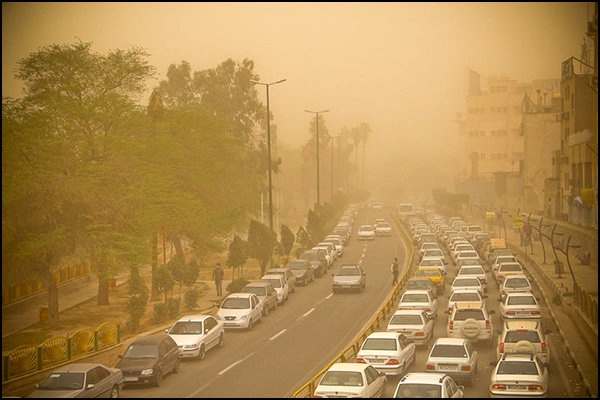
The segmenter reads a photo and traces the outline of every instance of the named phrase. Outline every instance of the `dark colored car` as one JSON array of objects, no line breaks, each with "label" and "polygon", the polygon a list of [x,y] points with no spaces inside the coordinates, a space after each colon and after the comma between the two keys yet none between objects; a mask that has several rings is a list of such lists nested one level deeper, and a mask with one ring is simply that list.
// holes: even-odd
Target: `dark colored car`
[{"label": "dark colored car", "polygon": [[123,373],[123,380],[125,384],[147,383],[151,383],[155,386],[159,386],[164,376],[171,372],[177,373],[179,365],[178,348],[176,342],[167,334],[162,333],[154,335],[141,337],[130,344],[124,354],[121,356],[117,366]]},{"label": "dark colored car", "polygon": [[425,277],[419,278],[421,277],[415,277],[408,280],[404,289],[407,290],[428,290],[432,293],[434,297],[437,297],[437,290],[435,286],[429,278]]},{"label": "dark colored car", "polygon": [[315,277],[319,277],[323,275],[327,268],[327,261],[325,257],[325,250],[309,250],[302,253],[300,258],[308,261]]},{"label": "dark colored car", "polygon": [[40,384],[36,385],[36,390],[28,397],[37,398],[71,398],[118,397],[122,384],[123,375],[119,369],[107,367],[101,364],[85,363],[73,363],[58,368],[52,371]]},{"label": "dark colored car", "polygon": [[332,274],[333,278],[332,287],[334,293],[345,289],[357,289],[360,291],[364,290],[366,286],[366,273],[359,265],[349,264],[344,264],[339,267],[336,272]]},{"label": "dark colored car", "polygon": [[314,280],[314,273],[309,261],[302,259],[297,259],[288,263],[286,267],[290,269],[292,273],[296,276],[296,284],[304,286],[306,285]]},{"label": "dark colored car", "polygon": [[263,309],[263,314],[266,315],[277,307],[277,294],[271,283],[263,281],[256,282],[251,282],[242,288],[241,293],[252,293],[258,296],[260,301],[264,302]]}]

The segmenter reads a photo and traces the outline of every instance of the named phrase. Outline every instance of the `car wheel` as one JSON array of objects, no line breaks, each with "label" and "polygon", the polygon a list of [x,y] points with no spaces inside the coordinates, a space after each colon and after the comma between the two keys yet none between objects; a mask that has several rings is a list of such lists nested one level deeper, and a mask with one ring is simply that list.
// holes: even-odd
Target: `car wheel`
[{"label": "car wheel", "polygon": [[160,369],[159,368],[155,376],[154,381],[153,383],[155,387],[159,387],[161,383],[162,379],[162,373]]},{"label": "car wheel", "polygon": [[111,389],[110,398],[119,398],[119,389],[117,385],[116,385]]},{"label": "car wheel", "polygon": [[254,323],[252,319],[250,318],[248,325],[248,328],[246,329],[251,330],[253,327]]},{"label": "car wheel", "polygon": [[204,345],[202,345],[199,352],[198,359],[200,360],[204,360],[206,356],[206,351]]},{"label": "car wheel", "polygon": [[176,374],[179,372],[180,359],[178,357],[177,360],[176,360],[172,371],[175,375]]},{"label": "car wheel", "polygon": [[223,347],[224,345],[224,335],[222,332],[219,337],[218,346],[219,347]]}]

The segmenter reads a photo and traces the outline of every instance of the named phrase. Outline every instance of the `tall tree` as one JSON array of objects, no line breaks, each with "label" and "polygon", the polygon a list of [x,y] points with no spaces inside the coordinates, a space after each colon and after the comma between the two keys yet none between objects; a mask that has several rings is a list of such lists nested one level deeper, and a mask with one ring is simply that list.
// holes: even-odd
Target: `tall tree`
[{"label": "tall tree", "polygon": [[280,235],[283,254],[287,259],[292,249],[295,239],[295,237],[293,233],[287,225],[281,225],[281,231]]},{"label": "tall tree", "polygon": [[[247,259],[247,243],[243,240],[236,234],[230,244],[229,249],[227,263],[232,269],[232,280],[235,279],[235,271],[240,269],[243,266]],[[238,272],[238,277],[240,276]]]},{"label": "tall tree", "polygon": [[258,260],[260,264],[261,272],[263,276],[267,266],[271,259],[274,247],[276,243],[276,236],[267,226],[255,220],[251,220],[248,232],[248,255]]}]

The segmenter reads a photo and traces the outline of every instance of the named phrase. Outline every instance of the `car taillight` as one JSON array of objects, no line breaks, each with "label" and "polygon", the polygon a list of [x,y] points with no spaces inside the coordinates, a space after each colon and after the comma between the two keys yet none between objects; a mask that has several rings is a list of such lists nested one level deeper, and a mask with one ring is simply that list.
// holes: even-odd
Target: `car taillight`
[{"label": "car taillight", "polygon": [[431,312],[431,308],[425,308],[424,311],[427,312]]},{"label": "car taillight", "polygon": [[538,391],[543,390],[543,387],[540,385],[528,385],[528,391]]},{"label": "car taillight", "polygon": [[358,357],[356,359],[357,364],[358,363],[367,363],[365,359]]},{"label": "car taillight", "polygon": [[470,371],[471,369],[472,368],[468,365],[464,365],[461,367],[461,371]]},{"label": "car taillight", "polygon": [[390,359],[384,364],[389,365],[398,365],[400,364],[399,360],[395,359]]},{"label": "car taillight", "polygon": [[486,329],[489,329],[490,327],[490,320],[487,320],[485,321],[486,325]]},{"label": "car taillight", "polygon": [[500,353],[504,353],[504,342],[500,342],[499,345],[499,351]]},{"label": "car taillight", "polygon": [[429,370],[434,370],[435,368],[434,364],[426,364],[426,369]]},{"label": "car taillight", "polygon": [[541,313],[538,311],[531,311],[530,314],[533,315],[538,315]]},{"label": "car taillight", "polygon": [[449,321],[448,324],[448,328],[452,330],[453,328],[453,321]]},{"label": "car taillight", "polygon": [[418,336],[425,336],[425,333],[423,332],[415,332],[415,334],[413,335]]},{"label": "car taillight", "polygon": [[506,385],[502,384],[493,384],[492,387],[492,389],[501,390],[506,390]]},{"label": "car taillight", "polygon": [[545,342],[541,342],[541,350],[542,352],[546,352],[546,344]]},{"label": "car taillight", "polygon": [[506,314],[509,315],[515,315],[515,311],[507,311]]}]

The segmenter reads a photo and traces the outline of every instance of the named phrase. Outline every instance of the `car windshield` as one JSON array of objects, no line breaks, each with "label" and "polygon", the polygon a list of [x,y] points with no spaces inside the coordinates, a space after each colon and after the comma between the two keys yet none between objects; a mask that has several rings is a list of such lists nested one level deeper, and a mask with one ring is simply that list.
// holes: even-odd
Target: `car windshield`
[{"label": "car windshield", "polygon": [[358,387],[363,386],[363,380],[361,372],[341,371],[328,371],[323,378],[320,383],[320,385],[329,386],[349,386]]},{"label": "car windshield", "polygon": [[370,225],[364,225],[360,227],[360,231],[372,231],[374,228]]},{"label": "car windshield", "polygon": [[123,356],[123,358],[131,359],[146,358],[158,358],[158,344],[136,344],[134,343],[129,346],[127,350]]},{"label": "car windshield", "polygon": [[420,264],[420,266],[438,266],[442,265],[442,261],[439,259],[435,259],[431,260],[422,260]]},{"label": "car windshield", "polygon": [[516,262],[516,259],[512,256],[504,256],[502,257],[498,257],[497,262],[498,264],[503,263],[512,262]]},{"label": "car windshield", "polygon": [[262,296],[262,297],[266,296],[266,287],[247,286],[242,289],[242,292],[246,293],[250,293],[255,294],[258,296]]},{"label": "car windshield", "polygon": [[460,265],[462,266],[475,265],[479,265],[481,264],[479,260],[477,259],[463,259],[465,260],[460,260]]},{"label": "car windshield", "polygon": [[443,256],[443,254],[441,250],[437,249],[431,249],[426,251],[425,250],[424,257],[437,256]]},{"label": "car windshield", "polygon": [[508,278],[505,282],[505,287],[512,288],[523,288],[528,287],[530,286],[528,280],[525,278]]},{"label": "car windshield", "polygon": [[39,389],[48,390],[77,390],[83,388],[84,377],[84,373],[59,372],[61,373],[52,373],[43,381],[39,385]]},{"label": "car windshield", "polygon": [[277,279],[261,279],[262,281],[271,283],[271,285],[275,288],[280,288],[282,287],[281,282],[281,280]]},{"label": "car windshield", "polygon": [[308,267],[307,263],[303,261],[301,261],[295,260],[297,261],[293,261],[288,264],[287,267],[291,269],[307,269]]},{"label": "car windshield", "polygon": [[481,267],[472,267],[468,268],[461,268],[459,272],[459,275],[478,275],[485,274],[485,273]]},{"label": "car windshield", "polygon": [[458,309],[455,313],[453,320],[456,321],[463,321],[469,319],[482,320],[480,321],[485,320],[484,312],[480,309]]},{"label": "car windshield", "polygon": [[341,267],[336,273],[337,276],[356,276],[361,275],[361,271],[358,268],[354,267]]},{"label": "car windshield", "polygon": [[363,345],[362,350],[387,350],[391,351],[393,350],[397,350],[397,343],[395,339],[389,338],[368,338]]},{"label": "car windshield", "polygon": [[468,355],[464,346],[464,345],[437,344],[436,344],[433,348],[430,357],[436,357],[459,358],[468,358]]},{"label": "car windshield", "polygon": [[499,271],[502,272],[518,272],[522,271],[522,269],[520,265],[516,264],[512,264],[508,265],[504,264],[500,266]]},{"label": "car windshield", "polygon": [[398,386],[398,388],[394,398],[441,398],[441,385],[435,384],[413,383],[403,383]]},{"label": "car windshield", "polygon": [[451,297],[449,301],[460,302],[480,301],[481,299],[478,293],[454,293]]},{"label": "car windshield", "polygon": [[534,296],[510,296],[507,301],[507,305],[535,305],[537,304],[536,300]]},{"label": "car windshield", "polygon": [[202,326],[202,321],[178,321],[169,331],[170,334],[179,335],[193,334],[196,335],[203,333]]},{"label": "car windshield", "polygon": [[498,366],[497,375],[539,375],[539,371],[534,361],[501,361],[500,365]]},{"label": "car windshield", "polygon": [[250,307],[250,302],[249,298],[245,298],[233,297],[227,299],[222,303],[221,308],[224,309],[249,309]]},{"label": "car windshield", "polygon": [[478,256],[479,255],[475,252],[460,252],[458,256],[458,258],[477,258]]},{"label": "car windshield", "polygon": [[538,332],[534,330],[522,330],[517,330],[507,332],[505,337],[504,342],[511,343],[516,343],[523,340],[528,341],[534,343],[540,343],[540,338]]},{"label": "car windshield", "polygon": [[429,301],[428,296],[425,294],[406,294],[402,297],[401,302],[404,303],[417,302],[421,302],[428,303]]},{"label": "car windshield", "polygon": [[420,315],[395,315],[391,318],[390,323],[392,325],[422,325],[422,320]]}]

